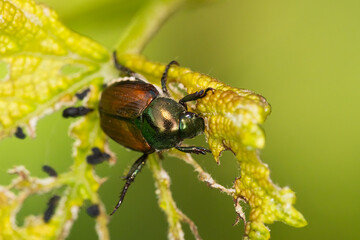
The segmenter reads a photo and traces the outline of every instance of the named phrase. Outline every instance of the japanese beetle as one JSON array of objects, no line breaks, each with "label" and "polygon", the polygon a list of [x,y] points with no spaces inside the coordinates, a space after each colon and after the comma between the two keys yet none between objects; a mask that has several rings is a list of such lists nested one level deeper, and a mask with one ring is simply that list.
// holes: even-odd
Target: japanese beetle
[{"label": "japanese beetle", "polygon": [[102,93],[99,104],[99,108],[101,127],[106,134],[115,141],[127,148],[144,153],[133,165],[125,178],[126,182],[118,202],[111,215],[120,207],[128,188],[144,165],[149,154],[155,152],[159,152],[166,149],[174,148],[187,153],[205,154],[210,151],[201,147],[189,146],[181,146],[182,141],[187,138],[192,138],[204,132],[205,125],[204,119],[194,113],[187,111],[186,102],[193,101],[205,97],[208,91],[214,91],[211,87],[183,97],[178,103],[169,96],[166,85],[168,71],[171,66],[178,63],[175,61],[170,62],[166,67],[161,80],[162,88],[162,94],[156,88],[156,87],[142,79],[138,78],[131,70],[126,68],[118,63],[115,51],[114,53],[114,61],[116,68],[122,72],[131,75],[127,78],[121,78],[114,83],[106,87]]}]

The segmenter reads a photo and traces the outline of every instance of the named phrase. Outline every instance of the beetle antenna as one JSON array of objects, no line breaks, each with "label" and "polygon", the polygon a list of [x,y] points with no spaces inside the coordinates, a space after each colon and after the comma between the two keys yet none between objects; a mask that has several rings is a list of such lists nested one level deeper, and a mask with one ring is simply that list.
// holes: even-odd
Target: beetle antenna
[{"label": "beetle antenna", "polygon": [[126,180],[126,182],[120,195],[120,198],[117,204],[114,209],[110,214],[112,216],[121,205],[123,201],[128,189],[131,184],[135,179],[136,175],[140,172],[142,168],[145,164],[148,156],[146,153],[142,155],[132,166],[125,178]]},{"label": "beetle antenna", "polygon": [[172,65],[176,65],[179,66],[179,63],[176,61],[174,60],[172,61],[166,66],[163,74],[161,80],[162,89],[163,93],[167,95],[168,97],[169,95],[167,89],[166,84],[168,73],[169,70]]}]

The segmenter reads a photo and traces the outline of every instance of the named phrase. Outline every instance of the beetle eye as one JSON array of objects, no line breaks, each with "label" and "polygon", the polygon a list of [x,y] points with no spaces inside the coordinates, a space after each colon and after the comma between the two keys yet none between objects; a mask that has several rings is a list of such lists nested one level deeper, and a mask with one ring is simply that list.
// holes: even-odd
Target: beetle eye
[{"label": "beetle eye", "polygon": [[192,118],[192,116],[192,115],[194,115],[189,112],[188,111],[185,115],[186,118]]},{"label": "beetle eye", "polygon": [[204,120],[196,114],[191,112],[187,112],[180,114],[180,135],[183,139],[188,138],[192,138],[198,135],[203,132],[204,128]]},{"label": "beetle eye", "polygon": [[195,113],[190,112],[186,112],[184,115],[185,118],[190,119],[198,117]]}]

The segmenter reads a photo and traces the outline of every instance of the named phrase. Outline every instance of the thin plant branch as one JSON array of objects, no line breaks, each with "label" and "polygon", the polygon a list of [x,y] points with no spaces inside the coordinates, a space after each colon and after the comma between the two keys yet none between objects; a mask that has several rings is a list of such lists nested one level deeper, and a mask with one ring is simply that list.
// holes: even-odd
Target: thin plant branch
[{"label": "thin plant branch", "polygon": [[178,209],[172,195],[170,188],[170,178],[166,171],[162,167],[162,165],[158,158],[155,154],[149,155],[148,165],[153,173],[153,176],[155,180],[156,192],[158,199],[158,203],[160,207],[166,215],[169,226],[168,233],[168,238],[176,240],[184,240],[184,233],[181,226],[181,221],[188,223],[196,239],[201,239],[196,228],[195,224]]},{"label": "thin plant branch", "polygon": [[184,0],[153,0],[146,4],[135,16],[117,43],[116,48],[118,54],[131,53],[140,53],[145,46],[164,23],[175,11],[179,9],[181,5],[186,1]]}]

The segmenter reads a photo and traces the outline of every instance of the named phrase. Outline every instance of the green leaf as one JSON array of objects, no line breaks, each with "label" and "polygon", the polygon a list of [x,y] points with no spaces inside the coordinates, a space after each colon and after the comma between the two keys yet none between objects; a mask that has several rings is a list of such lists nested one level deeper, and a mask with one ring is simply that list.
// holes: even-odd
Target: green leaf
[{"label": "green leaf", "polygon": [[[18,166],[8,172],[18,175],[9,186],[5,187],[0,186],[0,227],[1,231],[0,238],[17,240],[24,239],[66,239],[74,222],[78,218],[78,213],[85,200],[89,200],[93,204],[97,204],[100,211],[100,215],[96,217],[96,230],[100,239],[107,240],[109,236],[107,225],[109,218],[104,206],[97,192],[100,186],[105,180],[98,177],[95,173],[92,166],[85,161],[86,156],[90,155],[92,147],[97,147],[103,151],[108,151],[105,140],[105,136],[100,127],[98,117],[96,113],[92,112],[72,125],[70,135],[77,140],[74,142],[74,163],[69,171],[61,174],[57,177],[49,177],[43,179],[31,176],[29,172],[22,166]],[[49,223],[44,223],[42,215],[30,215],[25,218],[25,222],[23,226],[18,226],[15,221],[17,212],[21,207],[25,199],[34,194],[44,193],[61,187],[65,188],[62,194],[54,215]],[[91,91],[90,95],[86,101],[87,106],[93,108],[97,107],[99,91],[103,81],[99,78],[94,80],[96,84],[91,86]]]},{"label": "green leaf", "polygon": [[[30,135],[35,136],[35,125],[38,118],[55,110],[66,104],[71,104],[75,103],[74,93],[90,86],[91,91],[82,104],[97,110],[98,98],[104,82],[114,78],[117,74],[111,63],[108,51],[95,42],[71,31],[61,24],[54,11],[44,6],[37,5],[32,1],[0,1],[0,139],[13,133],[17,126],[26,126]],[[110,239],[107,227],[108,217],[104,207],[97,193],[99,187],[104,180],[96,176],[91,165],[87,164],[85,160],[87,155],[91,154],[91,148],[95,146],[102,150],[106,149],[104,133],[100,129],[98,117],[95,110],[71,126],[71,134],[76,140],[74,144],[74,163],[70,171],[61,174],[56,178],[48,178],[42,179],[30,176],[29,172],[23,167],[16,167],[10,172],[19,175],[10,186],[0,188],[0,220],[1,237],[8,239],[44,239],[44,237],[59,239],[66,238],[85,200],[89,200],[94,204],[98,204],[101,214],[96,218],[97,230],[100,239]],[[46,192],[63,186],[65,188],[54,216],[49,223],[44,223],[41,216],[27,216],[24,226],[18,226],[15,221],[17,213],[26,198],[33,194]]]},{"label": "green leaf", "polygon": [[14,0],[10,1],[0,0],[0,139],[13,133],[17,126],[26,126],[30,135],[35,136],[35,125],[38,118],[72,102],[74,93],[89,85],[92,80],[100,77],[106,81],[116,76],[110,62],[108,51],[95,42],[68,29],[59,21],[56,12],[42,5],[36,5],[32,0]]},{"label": "green leaf", "polygon": [[[307,224],[306,219],[292,206],[295,202],[295,194],[287,187],[281,188],[272,183],[269,177],[269,170],[266,164],[262,163],[259,157],[259,150],[265,146],[264,132],[260,126],[271,112],[271,108],[264,97],[248,90],[234,88],[226,85],[211,77],[181,67],[173,66],[169,71],[168,77],[170,88],[173,96],[182,97],[181,92],[186,89],[187,93],[193,93],[211,87],[215,90],[213,94],[209,92],[207,96],[197,101],[196,106],[192,106],[193,110],[202,115],[207,123],[205,132],[211,150],[217,162],[222,151],[231,150],[237,158],[240,169],[240,176],[234,183],[234,191],[232,196],[236,202],[235,206],[239,217],[243,219],[246,225],[245,230],[246,234],[245,238],[254,239],[270,239],[269,229],[264,225],[279,221],[295,227],[302,227]],[[154,82],[158,84],[165,66],[158,63],[149,62],[143,57],[135,55],[119,55],[120,62],[134,71],[138,72]],[[243,201],[250,205],[251,210],[247,223],[238,201]]]}]

